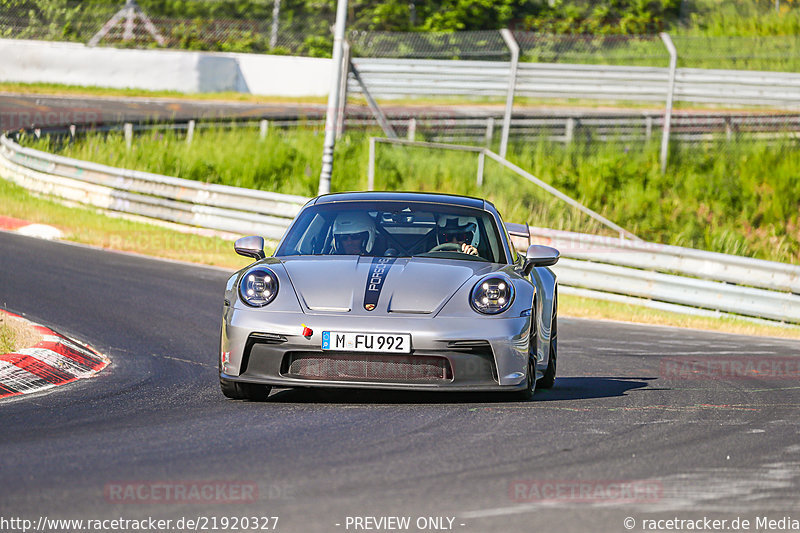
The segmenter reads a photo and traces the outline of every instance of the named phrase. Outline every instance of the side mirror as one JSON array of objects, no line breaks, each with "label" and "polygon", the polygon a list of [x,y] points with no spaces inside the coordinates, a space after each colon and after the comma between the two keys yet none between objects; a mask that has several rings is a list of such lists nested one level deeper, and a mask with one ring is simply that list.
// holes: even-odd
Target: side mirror
[{"label": "side mirror", "polygon": [[534,267],[543,267],[555,265],[560,257],[560,252],[556,249],[548,246],[540,245],[532,245],[527,249],[526,258],[522,269],[523,275],[529,275],[531,271]]},{"label": "side mirror", "polygon": [[247,257],[250,257],[259,260],[265,258],[264,247],[264,239],[259,236],[248,236],[240,238],[235,241],[234,248],[237,254]]}]

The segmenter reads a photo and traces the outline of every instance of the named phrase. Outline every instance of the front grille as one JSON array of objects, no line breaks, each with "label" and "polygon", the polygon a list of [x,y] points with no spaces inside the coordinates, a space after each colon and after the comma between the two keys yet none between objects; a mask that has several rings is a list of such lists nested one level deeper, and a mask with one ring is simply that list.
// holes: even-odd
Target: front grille
[{"label": "front grille", "polygon": [[367,381],[433,383],[452,380],[452,371],[448,360],[442,357],[359,353],[328,354],[316,352],[289,352],[284,362],[285,374],[291,377],[322,380]]}]

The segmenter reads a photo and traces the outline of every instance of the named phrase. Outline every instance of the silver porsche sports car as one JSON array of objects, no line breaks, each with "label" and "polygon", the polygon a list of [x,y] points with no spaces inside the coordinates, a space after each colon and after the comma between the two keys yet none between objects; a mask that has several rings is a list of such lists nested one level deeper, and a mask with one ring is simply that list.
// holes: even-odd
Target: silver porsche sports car
[{"label": "silver porsche sports car", "polygon": [[547,267],[557,263],[559,251],[545,246],[531,245],[525,257],[517,253],[496,207],[484,200],[450,195],[417,193],[359,192],[324,195],[310,201],[299,213],[280,242],[273,257],[265,257],[262,237],[245,237],[236,241],[235,252],[257,260],[231,277],[225,290],[219,363],[222,394],[233,399],[265,400],[272,387],[333,387],[443,391],[508,391],[511,398],[530,399],[536,387],[551,388],[555,382],[557,355],[557,286],[555,274]]}]

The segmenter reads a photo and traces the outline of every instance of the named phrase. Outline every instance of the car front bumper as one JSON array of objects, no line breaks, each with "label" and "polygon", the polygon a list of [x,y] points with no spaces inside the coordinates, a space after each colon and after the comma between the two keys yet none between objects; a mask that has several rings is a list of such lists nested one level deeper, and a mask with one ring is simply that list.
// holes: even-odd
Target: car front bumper
[{"label": "car front bumper", "polygon": [[[473,319],[405,315],[382,317],[352,317],[340,314],[310,314],[225,307],[220,350],[220,377],[227,380],[266,384],[279,387],[329,387],[466,391],[510,391],[526,387],[530,317],[522,316],[507,318],[477,316]],[[347,372],[330,375],[316,372],[314,376],[293,374],[289,364],[295,357],[309,357],[316,361],[352,357],[351,362],[330,364],[330,368],[357,366],[361,358],[372,359],[363,352],[322,351],[322,331],[346,331],[364,333],[411,334],[411,354],[387,355],[374,355],[384,361],[395,359],[405,364],[446,359],[447,374],[439,379],[406,379],[401,374],[363,375],[355,378]],[[313,330],[310,336],[302,336],[304,326]]]}]

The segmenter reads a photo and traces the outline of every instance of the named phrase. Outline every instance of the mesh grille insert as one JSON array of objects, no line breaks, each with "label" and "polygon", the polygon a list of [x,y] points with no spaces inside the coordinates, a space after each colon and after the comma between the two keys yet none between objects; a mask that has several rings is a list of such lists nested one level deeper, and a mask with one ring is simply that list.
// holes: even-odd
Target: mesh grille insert
[{"label": "mesh grille insert", "polygon": [[428,356],[391,355],[363,353],[326,354],[315,352],[292,352],[287,355],[286,375],[308,379],[359,381],[374,381],[430,383],[452,380],[452,372],[447,358]]}]

